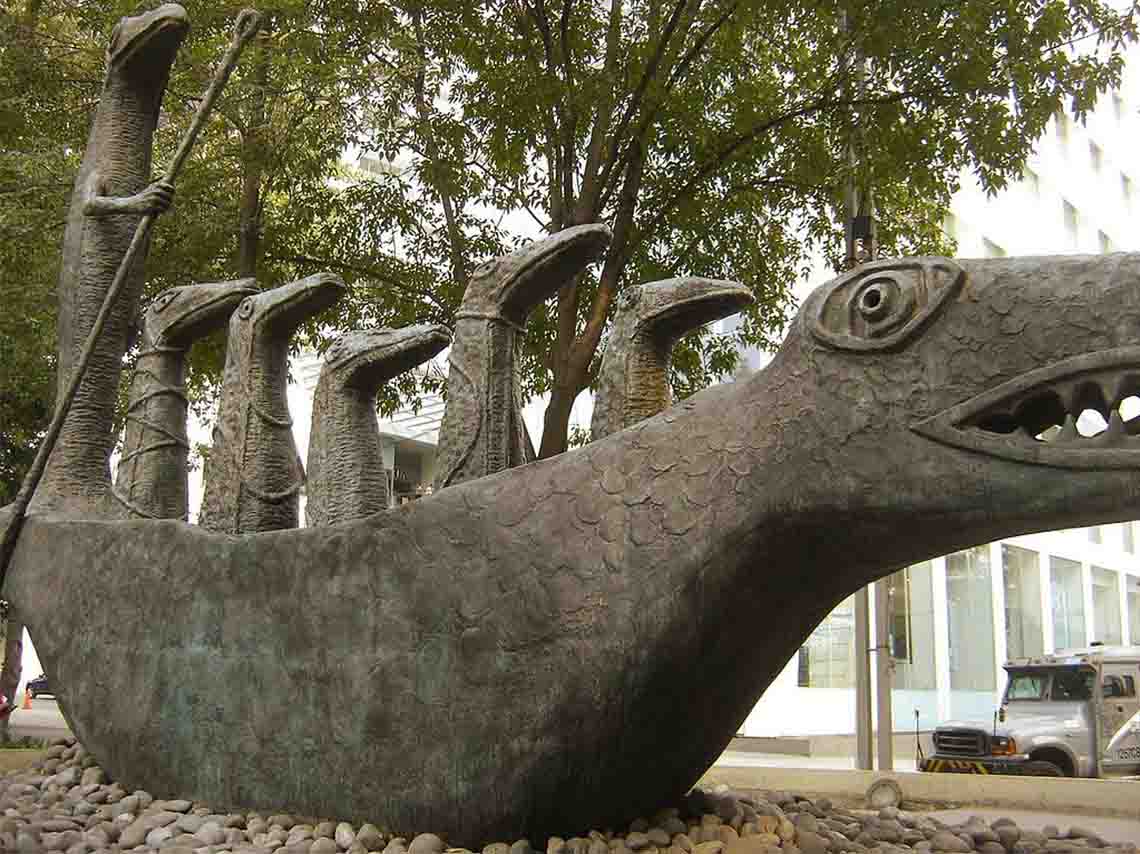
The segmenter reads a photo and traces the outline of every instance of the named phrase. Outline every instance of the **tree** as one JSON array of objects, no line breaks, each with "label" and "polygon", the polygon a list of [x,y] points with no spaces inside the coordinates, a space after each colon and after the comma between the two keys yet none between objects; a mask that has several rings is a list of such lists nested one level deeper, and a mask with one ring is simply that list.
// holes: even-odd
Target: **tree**
[{"label": "tree", "polygon": [[[242,61],[180,182],[174,210],[160,221],[148,262],[149,293],[182,283],[254,274],[264,286],[325,268],[341,272],[352,288],[339,308],[311,324],[298,344],[322,344],[326,330],[424,320],[451,324],[471,268],[531,235],[590,221],[609,221],[616,235],[602,264],[570,285],[530,322],[524,362],[524,392],[551,394],[541,446],[544,456],[566,448],[569,406],[592,381],[616,294],[629,283],[687,273],[743,280],[759,298],[735,339],[695,335],[677,352],[672,380],[680,396],[733,369],[735,343],[766,345],[785,320],[790,286],[815,251],[839,258],[841,194],[851,173],[874,187],[883,252],[949,251],[939,228],[960,168],[974,168],[990,189],[1014,177],[1051,114],[1064,106],[1080,114],[1119,77],[1122,44],[1135,37],[1133,13],[1116,14],[1099,0],[986,0],[965,5],[909,0],[833,3],[743,0],[463,0],[273,1],[265,34]],[[64,212],[101,83],[104,43],[116,18],[135,8],[134,1],[21,0],[0,21],[0,249],[6,304],[0,323],[0,466],[12,483],[51,405],[54,289]],[[193,26],[171,78],[154,160],[163,164],[180,138],[236,17],[237,2],[206,0],[192,7]],[[220,343],[199,347],[191,366],[192,392],[208,392],[221,367]],[[384,398],[387,409],[418,394],[426,384],[410,376]],[[371,171],[349,171],[339,160],[346,149],[373,155]],[[865,87],[852,85],[857,53],[868,57]],[[864,154],[853,167],[846,154],[850,141],[859,139]]]},{"label": "tree", "polygon": [[[369,115],[376,130],[375,149],[402,168],[433,213],[421,219],[405,250],[421,269],[434,270],[448,299],[461,289],[482,248],[501,234],[502,211],[551,233],[582,222],[607,221],[615,236],[599,270],[570,284],[529,324],[526,391],[551,393],[539,456],[565,451],[570,407],[596,375],[599,348],[618,292],[626,283],[687,274],[743,280],[758,297],[735,343],[709,336],[691,338],[678,354],[672,381],[683,394],[733,367],[733,343],[765,345],[783,322],[790,287],[813,250],[839,261],[843,188],[851,176],[874,188],[882,253],[950,251],[940,228],[961,169],[972,168],[990,191],[1016,176],[1051,115],[1064,107],[1081,116],[1120,75],[1122,47],[1136,37],[1134,10],[1120,14],[1098,0],[987,0],[968,4],[902,0],[827,3],[779,0],[611,0],[605,4],[560,0],[408,0],[394,4],[404,29],[394,32],[383,53],[388,69]],[[858,55],[867,58],[864,86],[854,85]],[[853,167],[846,151],[855,140],[864,152]]]}]

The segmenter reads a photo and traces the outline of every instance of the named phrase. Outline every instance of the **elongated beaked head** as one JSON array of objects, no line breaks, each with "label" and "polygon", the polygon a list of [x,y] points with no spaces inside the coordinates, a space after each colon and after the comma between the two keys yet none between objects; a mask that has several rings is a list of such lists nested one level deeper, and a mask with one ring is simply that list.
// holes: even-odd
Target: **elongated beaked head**
[{"label": "elongated beaked head", "polygon": [[483,263],[473,272],[464,296],[459,315],[466,313],[481,316],[500,317],[517,326],[521,326],[533,308],[556,293],[604,252],[612,237],[610,229],[604,224],[588,224],[568,228],[502,256]]},{"label": "elongated beaked head", "polygon": [[670,405],[671,398],[668,375],[672,349],[681,337],[713,321],[741,311],[754,301],[750,291],[740,283],[695,277],[683,277],[637,285],[626,290],[621,297],[600,370],[598,390],[591,425],[592,438],[596,440],[658,413]]},{"label": "elongated beaked head", "polygon": [[326,352],[320,383],[330,382],[372,393],[384,383],[432,358],[450,344],[450,332],[446,327],[436,324],[421,324],[395,329],[384,328],[343,333]]},{"label": "elongated beaked head", "polygon": [[241,303],[231,319],[231,335],[240,330],[255,344],[263,340],[288,339],[302,323],[319,312],[334,305],[344,293],[345,287],[340,277],[331,273],[318,273],[299,280],[246,297]]},{"label": "elongated beaked head", "polygon": [[242,299],[257,293],[255,279],[245,279],[200,284],[171,288],[159,294],[145,310],[140,321],[141,333],[143,343],[155,347],[189,348],[193,342],[223,327]]},{"label": "elongated beaked head", "polygon": [[125,71],[140,76],[148,72],[155,72],[169,68],[177,51],[189,30],[189,19],[184,7],[175,3],[168,3],[148,12],[122,18],[113,29],[107,48],[106,61],[108,72]]}]

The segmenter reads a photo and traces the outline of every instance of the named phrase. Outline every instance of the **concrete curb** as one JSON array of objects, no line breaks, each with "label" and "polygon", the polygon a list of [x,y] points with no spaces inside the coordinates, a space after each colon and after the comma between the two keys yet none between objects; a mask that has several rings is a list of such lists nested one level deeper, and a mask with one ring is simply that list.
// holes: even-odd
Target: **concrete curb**
[{"label": "concrete curb", "polygon": [[1140,781],[1036,778],[1023,778],[1008,776],[906,772],[881,772],[831,769],[713,766],[700,781],[705,785],[722,783],[734,788],[779,790],[862,799],[874,780],[886,777],[894,780],[902,789],[904,800],[993,806],[1057,812],[1072,812],[1140,818]]}]

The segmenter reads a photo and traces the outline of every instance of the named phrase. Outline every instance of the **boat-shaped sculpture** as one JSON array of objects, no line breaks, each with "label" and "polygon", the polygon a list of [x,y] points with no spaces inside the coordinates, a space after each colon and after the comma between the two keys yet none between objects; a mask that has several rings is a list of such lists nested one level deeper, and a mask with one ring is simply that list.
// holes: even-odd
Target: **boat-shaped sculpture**
[{"label": "boat-shaped sculpture", "polygon": [[[756,700],[825,614],[852,591],[907,564],[1003,536],[1140,517],[1140,421],[1121,418],[1121,403],[1140,390],[1140,254],[967,260],[916,258],[871,263],[818,288],[806,302],[774,361],[749,379],[705,390],[657,415],[578,450],[450,487],[422,500],[348,524],[245,535],[213,533],[176,521],[98,521],[35,514],[27,520],[4,593],[21,608],[76,735],[113,777],[164,796],[384,821],[394,829],[434,829],[463,845],[618,824],[681,796],[723,749]],[[1065,427],[1084,409],[1098,409],[1109,427],[1089,438]]]}]

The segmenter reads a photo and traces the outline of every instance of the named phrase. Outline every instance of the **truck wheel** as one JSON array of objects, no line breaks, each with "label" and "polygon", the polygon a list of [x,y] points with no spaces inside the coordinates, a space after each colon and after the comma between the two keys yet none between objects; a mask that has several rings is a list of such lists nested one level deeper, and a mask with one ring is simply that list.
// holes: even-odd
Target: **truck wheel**
[{"label": "truck wheel", "polygon": [[1065,775],[1063,771],[1059,766],[1052,762],[1044,760],[1033,760],[1025,763],[1024,768],[1028,776],[1064,777]]}]

